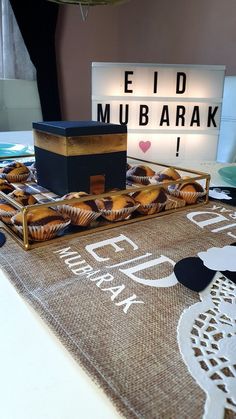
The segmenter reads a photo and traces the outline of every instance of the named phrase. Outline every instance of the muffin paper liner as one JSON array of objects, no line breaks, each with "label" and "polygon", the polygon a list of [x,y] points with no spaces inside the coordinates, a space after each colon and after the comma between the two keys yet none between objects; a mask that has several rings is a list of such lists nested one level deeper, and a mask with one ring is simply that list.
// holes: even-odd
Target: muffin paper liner
[{"label": "muffin paper liner", "polygon": [[169,180],[163,181],[159,181],[153,177],[151,178],[150,179],[150,184],[153,185],[158,185],[156,186],[161,187],[166,190],[169,190],[170,187],[175,187],[175,185],[168,185]]},{"label": "muffin paper liner", "polygon": [[179,197],[185,200],[187,204],[194,204],[199,198],[204,196],[206,195],[206,191],[200,192],[186,192],[175,189],[172,189],[172,191],[169,187],[169,193],[174,196]]},{"label": "muffin paper liner", "polygon": [[[177,197],[173,195],[169,195],[167,200],[165,204],[165,210],[167,210],[179,208],[186,206],[186,201],[183,199],[179,197]],[[179,201],[172,199],[174,198],[179,199]]]},{"label": "muffin paper liner", "polygon": [[71,224],[81,226],[87,226],[92,222],[94,221],[101,215],[100,212],[95,212],[82,209],[68,205],[64,204],[65,205],[59,206],[56,208],[64,215],[65,215],[70,218],[71,222]]},{"label": "muffin paper liner", "polygon": [[[29,226],[28,224],[28,229],[29,239],[35,241],[42,241],[49,240],[53,238],[61,232],[70,224],[70,220],[68,220],[63,223],[54,225],[36,226]],[[14,224],[14,222],[15,216],[13,216],[11,220],[14,225],[15,228],[20,235],[23,236],[23,226]]]},{"label": "muffin paper liner", "polygon": [[30,174],[30,171],[29,173],[20,175],[17,175],[5,174],[4,178],[8,180],[7,181],[11,183],[12,182],[17,182],[21,183],[26,181],[28,178]]},{"label": "muffin paper liner", "polygon": [[165,206],[165,203],[149,203],[151,204],[144,205],[140,205],[137,210],[139,213],[149,215],[160,212]]},{"label": "muffin paper liner", "polygon": [[111,221],[119,221],[124,220],[130,218],[131,214],[139,207],[139,203],[138,205],[134,205],[133,207],[124,208],[119,210],[100,210],[103,217],[108,220]]},{"label": "muffin paper liner", "polygon": [[5,211],[1,209],[0,210],[0,218],[5,224],[6,222],[6,224],[11,226],[13,224],[11,220],[13,216],[14,216],[20,211],[16,210],[9,211]]},{"label": "muffin paper liner", "polygon": [[138,176],[130,175],[132,176],[128,176],[127,179],[133,181],[135,183],[146,185],[149,185],[151,182],[152,177],[144,176]]}]

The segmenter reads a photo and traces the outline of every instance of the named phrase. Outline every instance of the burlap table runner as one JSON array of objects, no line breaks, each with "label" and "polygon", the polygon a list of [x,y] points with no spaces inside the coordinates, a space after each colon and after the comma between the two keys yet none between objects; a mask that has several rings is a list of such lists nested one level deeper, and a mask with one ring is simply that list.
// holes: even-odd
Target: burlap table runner
[{"label": "burlap table runner", "polygon": [[177,341],[177,326],[180,316],[184,309],[199,301],[199,294],[189,290],[177,282],[173,274],[173,266],[178,261],[214,246],[221,247],[236,241],[235,208],[222,204],[211,202],[206,205],[195,209],[190,208],[177,213],[124,226],[82,237],[73,238],[26,252],[9,236],[0,253],[0,265],[7,273],[17,289],[51,327],[75,358],[113,401],[120,412],[127,418],[201,418],[204,409],[205,394],[189,373],[180,354]]}]

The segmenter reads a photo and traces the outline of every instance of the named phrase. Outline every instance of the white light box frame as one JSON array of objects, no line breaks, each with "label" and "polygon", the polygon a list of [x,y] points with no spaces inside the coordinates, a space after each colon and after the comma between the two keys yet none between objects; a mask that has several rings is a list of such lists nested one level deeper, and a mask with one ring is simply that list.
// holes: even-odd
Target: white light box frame
[{"label": "white light box frame", "polygon": [[122,63],[93,62],[92,67],[92,119],[109,123],[126,124],[128,129],[128,155],[150,161],[176,163],[181,160],[202,160],[209,161],[216,160],[219,135],[225,71],[225,66],[185,65]]}]

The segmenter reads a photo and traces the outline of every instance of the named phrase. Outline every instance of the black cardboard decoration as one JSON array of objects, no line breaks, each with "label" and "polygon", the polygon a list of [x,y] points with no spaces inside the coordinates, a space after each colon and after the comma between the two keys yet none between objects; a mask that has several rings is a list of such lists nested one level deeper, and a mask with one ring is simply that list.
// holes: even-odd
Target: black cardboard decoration
[{"label": "black cardboard decoration", "polygon": [[33,122],[33,128],[35,151],[35,157],[38,183],[61,196],[69,192],[82,191],[92,194],[101,193],[108,191],[115,188],[121,189],[125,189],[126,185],[127,134],[127,129],[125,125],[119,125],[93,121],[53,121],[51,122]]}]

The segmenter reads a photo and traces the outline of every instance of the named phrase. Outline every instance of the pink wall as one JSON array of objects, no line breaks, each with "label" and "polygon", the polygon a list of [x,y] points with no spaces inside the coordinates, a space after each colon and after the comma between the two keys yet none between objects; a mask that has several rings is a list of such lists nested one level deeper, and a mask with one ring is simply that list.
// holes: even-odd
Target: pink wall
[{"label": "pink wall", "polygon": [[83,21],[80,12],[79,6],[71,5],[61,6],[57,35],[57,47],[59,79],[60,83],[63,118],[70,120],[91,119],[91,62],[96,61],[132,62],[174,63],[199,64],[218,64],[226,65],[228,75],[236,75],[236,56],[235,52],[236,38],[236,0],[177,0],[130,0],[126,3],[115,6],[101,6],[91,7],[87,20]]}]

